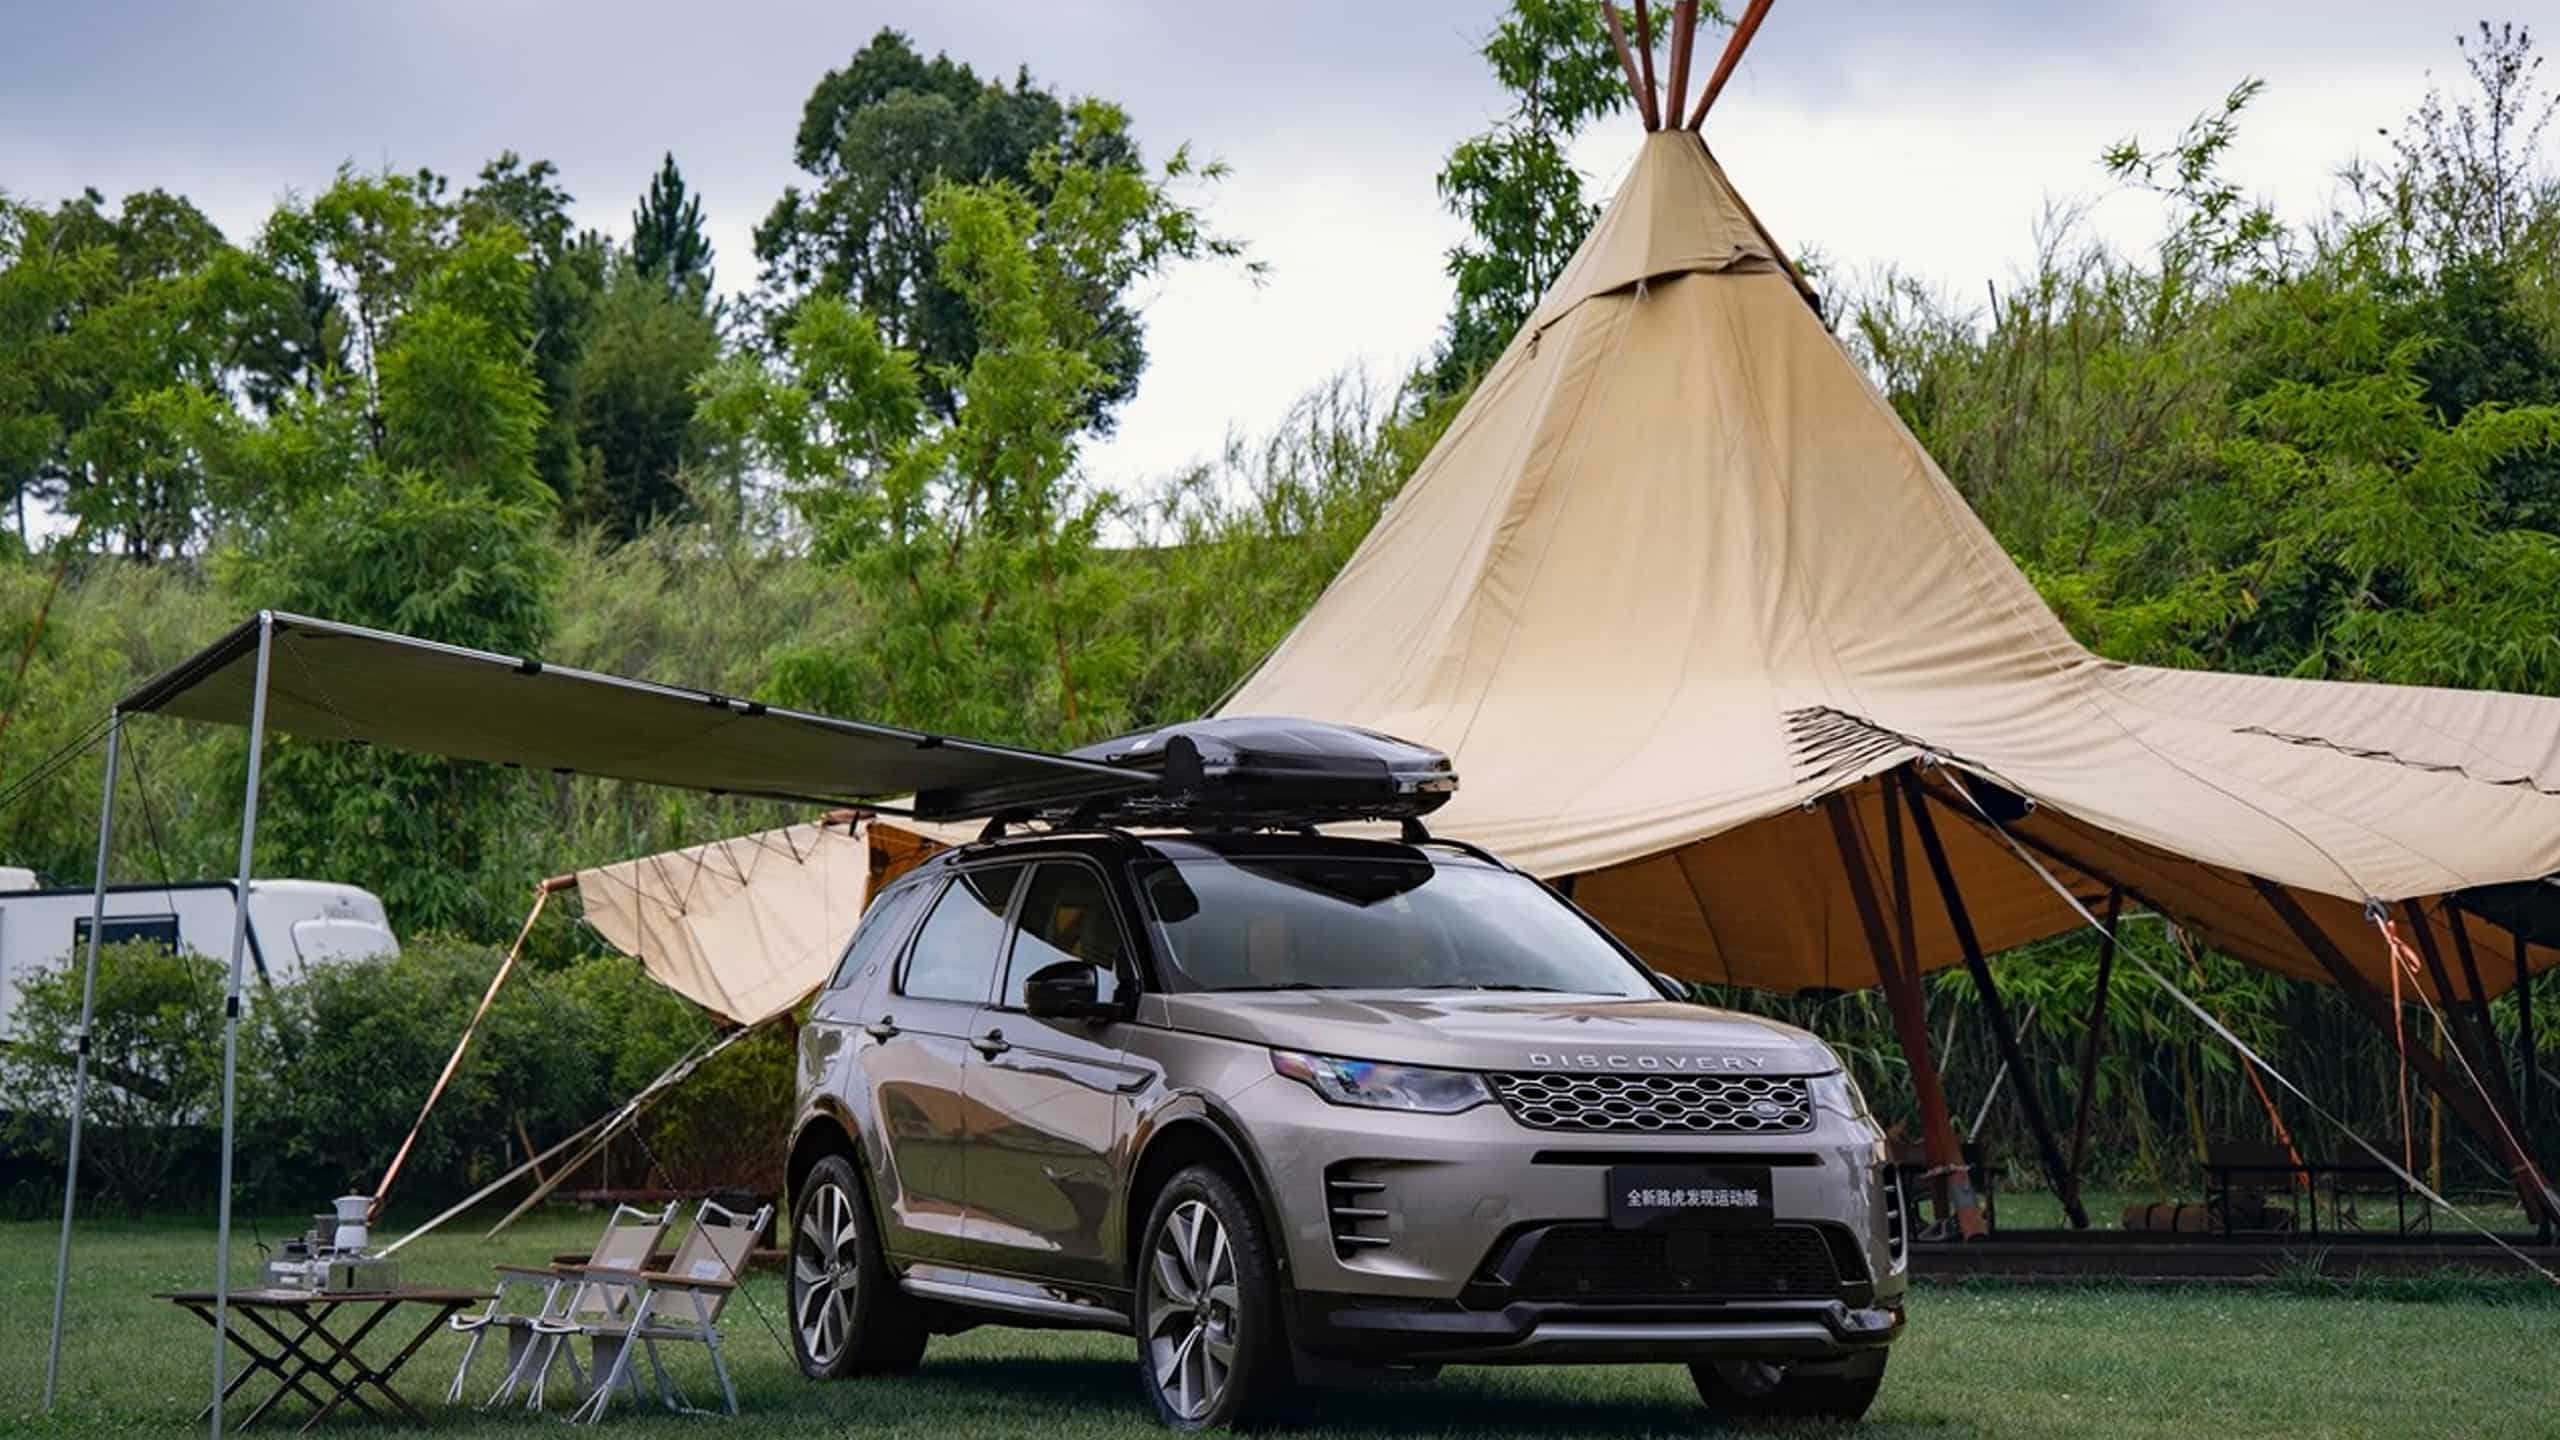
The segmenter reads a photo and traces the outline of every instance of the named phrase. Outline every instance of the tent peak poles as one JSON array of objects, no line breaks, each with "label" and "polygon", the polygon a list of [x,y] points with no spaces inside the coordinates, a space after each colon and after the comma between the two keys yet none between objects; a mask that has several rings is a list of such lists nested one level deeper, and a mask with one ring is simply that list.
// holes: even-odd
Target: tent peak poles
[{"label": "tent peak poles", "polygon": [[[1626,89],[1636,103],[1636,115],[1643,120],[1646,131],[1660,131],[1662,114],[1654,108],[1654,84],[1636,69],[1636,53],[1626,45],[1626,21],[1618,15],[1618,6],[1607,0],[1600,0],[1600,18],[1608,29],[1608,45],[1618,53],[1618,68],[1626,72]],[[1644,37],[1644,0],[1636,0],[1636,34]],[[1654,56],[1647,50],[1643,69],[1654,69]]]},{"label": "tent peak poles", "polygon": [[1733,31],[1715,69],[1701,93],[1695,109],[1686,120],[1686,128],[1692,131],[1700,130],[1710,109],[1719,96],[1766,16],[1773,0],[1753,0]]},{"label": "tent peak poles", "polygon": [[95,983],[104,927],[104,905],[108,883],[112,829],[123,721],[122,711],[110,711],[89,930],[85,952],[80,1021],[75,1036],[75,1071],[64,1192],[43,1399],[45,1413],[51,1413],[56,1399],[67,1294],[72,1226],[75,1212],[95,1009]]},{"label": "tent peak poles", "polygon": [[212,1440],[222,1440],[229,1337],[227,1325],[237,1089],[237,1040],[245,954],[247,946],[250,894],[271,662],[276,624],[272,611],[259,613],[243,811],[238,858],[238,881],[234,896],[235,913],[225,997],[222,1102],[222,1139],[219,1167],[217,1255],[214,1280],[213,1371],[209,1423]]}]

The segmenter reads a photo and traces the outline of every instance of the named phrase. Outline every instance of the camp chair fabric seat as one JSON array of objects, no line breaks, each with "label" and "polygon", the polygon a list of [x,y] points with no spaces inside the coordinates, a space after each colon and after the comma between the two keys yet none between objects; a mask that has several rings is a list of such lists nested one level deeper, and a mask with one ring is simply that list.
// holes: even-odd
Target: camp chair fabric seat
[{"label": "camp chair fabric seat", "polygon": [[[590,1340],[592,1384],[570,1420],[599,1422],[618,1390],[639,1391],[631,1360],[635,1342],[649,1364],[662,1405],[685,1413],[738,1413],[736,1393],[722,1356],[718,1320],[745,1267],[755,1242],[773,1216],[770,1204],[746,1216],[708,1199],[700,1202],[694,1224],[666,1270],[602,1265],[556,1267],[563,1282],[581,1293],[613,1293],[625,1299],[599,1316],[573,1305],[536,1323],[554,1342],[579,1334]],[[703,1344],[722,1392],[723,1411],[703,1411],[683,1401],[656,1349],[660,1341]]]},{"label": "camp chair fabric seat", "polygon": [[[470,1368],[484,1339],[493,1328],[508,1336],[508,1366],[499,1384],[481,1404],[485,1410],[505,1402],[530,1380],[529,1405],[540,1408],[542,1384],[557,1346],[557,1324],[584,1305],[606,1314],[620,1292],[602,1288],[592,1291],[568,1284],[559,1267],[500,1264],[493,1266],[498,1283],[487,1307],[479,1314],[454,1316],[449,1323],[454,1331],[472,1336],[446,1395],[448,1404],[461,1404]],[[614,1270],[645,1265],[664,1232],[674,1221],[679,1207],[672,1202],[657,1212],[618,1204],[591,1252],[590,1265]],[[518,1296],[517,1305],[538,1289],[532,1311],[510,1307],[510,1291]]]}]

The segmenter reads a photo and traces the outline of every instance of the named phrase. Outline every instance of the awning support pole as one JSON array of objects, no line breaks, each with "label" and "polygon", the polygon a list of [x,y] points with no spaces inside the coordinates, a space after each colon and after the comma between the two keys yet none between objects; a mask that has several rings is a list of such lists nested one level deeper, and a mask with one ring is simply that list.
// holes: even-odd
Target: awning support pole
[{"label": "awning support pole", "polygon": [[2017,1033],[1997,987],[1935,824],[1920,791],[1916,773],[1907,767],[1896,772],[1894,780],[1903,786],[1913,823],[2004,1064],[2018,1079],[2016,1095],[2038,1149],[2040,1161],[2074,1229],[2087,1229],[2089,1224],[2072,1172],[2065,1160],[2036,1089]]},{"label": "awning support pole", "polygon": [[104,901],[109,878],[110,845],[118,775],[123,714],[115,710],[109,717],[89,934],[86,944],[80,1021],[75,1037],[75,1064],[64,1193],[43,1400],[45,1412],[50,1413],[55,1405],[65,1315],[72,1229],[76,1203],[94,1019],[96,977],[103,932]]},{"label": "awning support pole", "polygon": [[[2406,1052],[2407,1064],[2432,1091],[2441,1094],[2471,1128],[2497,1151],[2509,1170],[2527,1215],[2546,1222],[2551,1214],[2551,1201],[2542,1192],[2532,1160],[2520,1152],[2492,1107],[2480,1102],[2486,1097],[2460,1083],[2431,1052],[2420,1046]],[[2353,1003],[2386,1035],[2394,1028],[2391,1001],[2357,970],[2284,886],[2253,876],[2250,881],[2265,901]]]},{"label": "awning support pole", "polygon": [[2094,992],[2075,1094],[2075,1117],[2068,1164],[2076,1192],[2080,1179],[2092,1117],[2097,1069],[2103,1050],[2110,994],[2112,968],[2117,948],[2117,931],[2125,895],[2121,888],[2111,886],[2105,916],[2105,935],[2100,944]]},{"label": "awning support pole", "polygon": [[1968,1240],[1980,1237],[1987,1230],[1954,1130],[1941,1078],[1933,1061],[1922,995],[1896,957],[1846,796],[1836,791],[1822,798],[1861,924],[1905,1054],[1922,1116],[1926,1148],[1932,1169],[1948,1179],[1958,1233]]},{"label": "awning support pole", "polygon": [[224,1424],[223,1402],[230,1340],[227,1323],[237,1087],[237,1039],[249,921],[250,892],[274,626],[272,612],[261,612],[247,753],[247,770],[235,892],[235,913],[224,1007],[222,1138],[218,1183],[217,1251],[214,1286],[212,1401],[209,1414],[210,1436],[220,1440]]}]

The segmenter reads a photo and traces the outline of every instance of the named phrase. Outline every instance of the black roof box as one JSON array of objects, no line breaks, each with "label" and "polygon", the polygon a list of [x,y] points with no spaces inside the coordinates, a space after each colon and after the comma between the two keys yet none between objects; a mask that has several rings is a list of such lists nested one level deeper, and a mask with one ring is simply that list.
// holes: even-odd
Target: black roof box
[{"label": "black roof box", "polygon": [[1109,814],[1084,813],[1085,820],[1158,825],[1293,825],[1369,819],[1397,820],[1425,815],[1442,806],[1458,786],[1452,762],[1440,751],[1357,727],[1295,718],[1231,717],[1190,721],[1122,737],[1072,752],[1076,758],[1161,772],[1159,789],[1090,803],[1107,807]]}]

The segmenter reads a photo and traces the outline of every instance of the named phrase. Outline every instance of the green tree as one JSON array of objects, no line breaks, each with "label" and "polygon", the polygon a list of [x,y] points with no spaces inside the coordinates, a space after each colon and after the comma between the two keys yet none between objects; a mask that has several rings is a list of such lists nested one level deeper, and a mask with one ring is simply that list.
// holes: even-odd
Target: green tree
[{"label": "green tree", "polygon": [[662,285],[671,295],[686,296],[701,305],[709,293],[713,250],[705,232],[701,199],[691,193],[670,151],[634,211],[631,259],[638,272]]},{"label": "green tree", "polygon": [[466,234],[498,225],[518,235],[531,269],[527,313],[535,373],[549,420],[539,436],[535,468],[546,486],[565,503],[573,500],[580,455],[579,440],[569,419],[569,398],[583,347],[604,286],[612,246],[598,233],[574,231],[568,212],[575,199],[559,183],[558,169],[548,160],[527,161],[510,149],[482,167],[477,182],[462,193],[457,212],[458,227]]},{"label": "green tree", "polygon": [[779,657],[776,684],[792,699],[1001,737],[1046,742],[1092,738],[1121,726],[1136,652],[1132,637],[1103,629],[1119,578],[1097,559],[1099,534],[1116,498],[1079,483],[1074,462],[1094,397],[1116,383],[1110,363],[1121,337],[1116,321],[1090,305],[1182,260],[1239,253],[1174,192],[1181,183],[1218,172],[1179,153],[1155,175],[1091,156],[1124,154],[1126,115],[1102,101],[1074,105],[1069,134],[1030,162],[1027,183],[942,184],[924,200],[920,217],[933,239],[937,282],[957,298],[978,341],[965,364],[924,360],[893,343],[897,328],[823,296],[799,307],[774,367],[740,356],[707,381],[706,414],[787,480],[823,560],[843,567],[878,607],[877,620],[850,644],[808,645]]},{"label": "green tree", "polygon": [[[547,414],[533,352],[535,263],[524,237],[503,219],[448,226],[424,201],[429,192],[393,178],[346,175],[307,207],[287,206],[269,228],[291,237],[315,218],[373,215],[380,223],[332,226],[314,249],[362,300],[360,353],[372,357],[362,386],[298,401],[258,423],[235,421],[222,441],[238,472],[270,483],[241,501],[238,522],[212,564],[218,592],[235,607],[299,611],[507,653],[536,654],[549,630],[561,556],[550,537],[557,504],[536,466]],[[506,771],[277,736],[269,740],[261,864],[274,869],[341,875],[378,890],[404,929],[495,924],[514,899],[512,882],[493,893],[479,883],[522,861],[529,789]]]},{"label": "green tree", "polygon": [[1515,105],[1492,129],[1456,145],[1436,179],[1445,208],[1465,221],[1472,237],[1451,248],[1446,261],[1456,294],[1428,373],[1432,394],[1460,392],[1500,354],[1570,259],[1599,213],[1566,151],[1585,124],[1633,103],[1597,7],[1579,0],[1514,0],[1478,51]]},{"label": "green tree", "polygon": [[[755,232],[761,299],[778,332],[799,302],[812,295],[836,296],[876,317],[894,344],[919,356],[928,406],[948,419],[961,403],[943,377],[965,371],[981,341],[973,310],[944,275],[926,201],[941,185],[1012,184],[1037,208],[1047,202],[1039,157],[1085,146],[1068,157],[1076,167],[1143,174],[1138,150],[1125,125],[1103,130],[1078,125],[1057,96],[1020,71],[1009,86],[982,80],[971,68],[940,55],[926,61],[902,33],[885,28],[844,66],[823,76],[805,105],[793,156],[812,184],[787,189]],[[1087,395],[1085,419],[1107,433],[1113,412],[1133,394],[1146,359],[1142,323],[1127,292],[1088,276],[1081,296],[1104,382]]]},{"label": "green tree", "polygon": [[114,210],[93,190],[49,213],[11,206],[0,219],[0,355],[11,375],[0,383],[0,467],[20,508],[28,497],[58,501],[81,522],[84,534],[110,537],[137,559],[168,558],[193,543],[206,516],[207,474],[196,441],[203,419],[221,408],[239,372],[238,312],[260,303],[260,276],[193,205],[156,189],[135,194]]},{"label": "green tree", "polygon": [[652,523],[680,513],[688,503],[683,473],[698,451],[693,428],[696,382],[720,357],[716,323],[693,286],[670,290],[662,277],[643,270],[636,258],[614,266],[593,316],[571,382],[565,418],[579,450],[574,516],[616,540],[628,540]]}]

